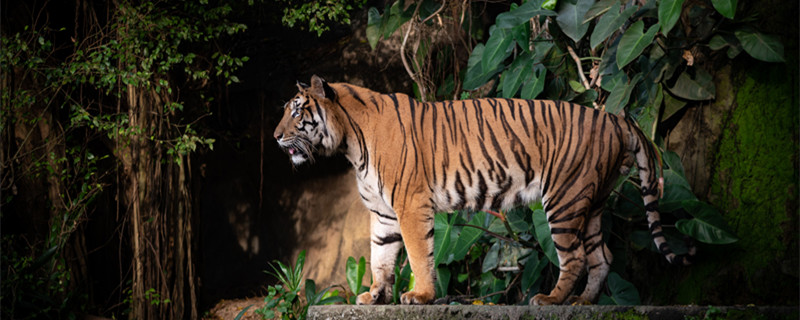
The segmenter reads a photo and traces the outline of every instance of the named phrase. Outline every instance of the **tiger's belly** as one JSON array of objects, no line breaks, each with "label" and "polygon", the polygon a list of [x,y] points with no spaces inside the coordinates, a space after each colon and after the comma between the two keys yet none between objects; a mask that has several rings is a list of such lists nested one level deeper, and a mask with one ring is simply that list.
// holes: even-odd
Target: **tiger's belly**
[{"label": "tiger's belly", "polygon": [[492,174],[487,171],[478,170],[467,176],[461,172],[457,175],[450,175],[448,181],[443,184],[433,188],[433,200],[434,208],[437,212],[459,210],[469,210],[473,211],[484,210],[505,210],[532,202],[542,200],[541,177],[534,177],[531,182],[526,180],[522,170],[507,170],[505,175]]}]

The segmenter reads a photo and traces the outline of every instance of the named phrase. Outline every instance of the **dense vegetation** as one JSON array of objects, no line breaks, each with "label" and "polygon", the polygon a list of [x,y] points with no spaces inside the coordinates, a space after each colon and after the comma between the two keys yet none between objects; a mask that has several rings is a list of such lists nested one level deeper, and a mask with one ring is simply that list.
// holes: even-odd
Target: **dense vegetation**
[{"label": "dense vegetation", "polygon": [[[368,45],[374,49],[386,42],[399,42],[402,61],[419,100],[459,99],[488,96],[570,100],[635,119],[662,152],[666,185],[661,210],[673,226],[667,234],[678,252],[687,236],[702,244],[725,245],[740,239],[705,194],[694,195],[678,154],[667,150],[663,137],[692,105],[725,98],[716,96],[716,68],[737,61],[797,65],[784,50],[783,38],[761,31],[756,4],[725,0],[600,1],[582,0],[533,0],[509,3],[434,1],[379,3],[354,0],[315,2],[284,0],[275,3],[228,1],[128,1],[98,2],[80,0],[75,3],[3,3],[0,100],[2,222],[1,289],[2,318],[70,318],[83,314],[138,318],[199,318],[203,310],[198,310],[198,200],[193,192],[196,152],[214,152],[208,122],[230,86],[240,82],[241,70],[250,60],[231,45],[250,31],[238,17],[270,12],[265,18],[320,35],[349,23],[367,5],[365,29]],[[518,304],[549,288],[559,270],[540,204],[505,212],[464,212],[436,215],[437,295],[467,302]],[[653,250],[634,174],[620,180],[604,215],[605,234],[616,259],[600,304],[640,304],[639,290],[626,279],[626,258],[631,249]],[[303,318],[309,304],[352,303],[368,270],[363,258],[347,260],[345,285],[317,290],[315,282],[301,277],[305,257],[303,253],[293,265],[277,263],[268,271],[282,283],[267,289],[266,305],[253,306],[264,317]],[[413,277],[401,254],[396,272],[396,294],[413,287]],[[774,163],[789,162],[796,176],[797,150]],[[721,148],[739,154],[736,139],[720,142]],[[755,115],[736,120],[745,128]],[[787,114],[782,120],[796,119],[797,114]],[[783,93],[769,91],[758,98]]]}]

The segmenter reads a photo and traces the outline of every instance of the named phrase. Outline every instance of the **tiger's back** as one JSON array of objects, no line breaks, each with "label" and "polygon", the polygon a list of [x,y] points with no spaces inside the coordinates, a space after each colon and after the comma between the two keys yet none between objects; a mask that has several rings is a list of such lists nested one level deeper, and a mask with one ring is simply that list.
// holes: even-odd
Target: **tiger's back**
[{"label": "tiger's back", "polygon": [[380,94],[348,84],[329,84],[315,76],[310,86],[299,85],[300,92],[288,106],[274,136],[296,163],[303,163],[309,149],[325,154],[342,151],[355,168],[360,193],[366,207],[371,211],[371,267],[374,281],[369,291],[356,299],[361,304],[391,302],[394,264],[398,251],[405,245],[417,282],[415,289],[400,296],[403,303],[429,303],[434,297],[433,216],[436,211],[505,209],[542,199],[560,262],[559,280],[549,295],[540,294],[531,299],[531,304],[551,304],[565,302],[576,281],[587,271],[588,282],[583,293],[567,302],[587,302],[595,299],[608,272],[612,255],[602,240],[601,221],[602,206],[618,176],[634,165],[638,166],[651,232],[657,245],[671,262],[683,263],[682,257],[673,255],[663,238],[657,211],[658,177],[654,150],[641,132],[632,122],[614,115],[566,102],[491,98],[470,100],[420,103],[403,94]]}]

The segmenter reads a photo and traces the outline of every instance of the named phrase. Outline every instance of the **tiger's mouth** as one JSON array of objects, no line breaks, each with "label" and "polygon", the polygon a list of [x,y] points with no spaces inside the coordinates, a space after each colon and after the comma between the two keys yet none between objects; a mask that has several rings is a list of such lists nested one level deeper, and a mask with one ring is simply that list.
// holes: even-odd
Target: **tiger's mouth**
[{"label": "tiger's mouth", "polygon": [[310,142],[303,139],[294,138],[286,141],[278,141],[279,145],[284,152],[289,155],[293,163],[300,164],[313,159],[312,154],[312,148]]}]

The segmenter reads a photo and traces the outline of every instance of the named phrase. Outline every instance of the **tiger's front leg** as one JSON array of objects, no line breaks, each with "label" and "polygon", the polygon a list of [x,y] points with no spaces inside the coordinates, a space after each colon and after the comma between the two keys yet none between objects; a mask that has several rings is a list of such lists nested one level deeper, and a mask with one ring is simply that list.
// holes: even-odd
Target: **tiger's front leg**
[{"label": "tiger's front leg", "polygon": [[415,277],[415,285],[413,290],[402,294],[400,300],[402,304],[429,304],[435,297],[435,291],[434,244],[434,212],[430,206],[420,206],[413,206],[411,210],[397,210],[400,224],[401,231],[404,241],[412,271]]},{"label": "tiger's front leg", "polygon": [[371,251],[370,264],[373,282],[369,291],[361,294],[356,298],[356,303],[360,305],[383,304],[389,304],[392,300],[392,289],[394,282],[394,268],[397,255],[403,244],[400,228],[396,217],[385,210],[384,213],[376,210],[371,210]]}]

